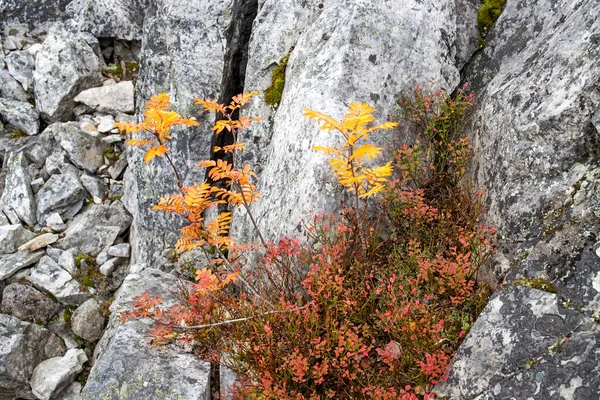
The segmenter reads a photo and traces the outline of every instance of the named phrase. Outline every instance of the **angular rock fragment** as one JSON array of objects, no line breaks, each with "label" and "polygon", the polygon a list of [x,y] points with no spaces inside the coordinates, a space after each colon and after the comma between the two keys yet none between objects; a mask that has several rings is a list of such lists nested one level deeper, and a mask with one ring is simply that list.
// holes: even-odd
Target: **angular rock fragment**
[{"label": "angular rock fragment", "polygon": [[67,249],[77,247],[81,253],[87,254],[94,257],[98,255],[102,249],[113,244],[118,235],[124,233],[131,223],[132,218],[120,201],[114,201],[110,206],[104,205],[90,205],[70,222],[69,226],[65,232],[65,237],[58,242],[57,247]]},{"label": "angular rock fragment", "polygon": [[68,386],[72,383],[78,374],[82,371],[84,363],[88,361],[84,350],[80,349],[71,349],[62,357],[55,357],[44,361],[37,366],[33,372],[31,379],[31,388],[37,399],[44,400],[49,400],[57,396]]},{"label": "angular rock fragment", "polygon": [[19,224],[17,225],[8,225],[0,226],[0,254],[7,254],[16,252],[19,246],[26,242],[35,237],[34,233],[24,228]]},{"label": "angular rock fragment", "polygon": [[20,82],[24,90],[28,91],[32,88],[33,82],[33,73],[35,66],[35,57],[30,51],[15,51],[8,54],[5,59],[9,72],[16,80]]},{"label": "angular rock fragment", "polygon": [[119,158],[114,164],[109,167],[108,172],[112,179],[115,180],[119,178],[127,166],[128,162],[126,157],[123,153]]},{"label": "angular rock fragment", "polygon": [[30,179],[27,172],[28,164],[22,152],[8,154],[5,171],[6,173],[4,190],[0,199],[0,204],[9,205],[21,221],[32,227],[36,224],[35,207],[35,199],[30,184]]},{"label": "angular rock fragment", "polygon": [[45,255],[33,270],[27,279],[36,287],[49,292],[60,302],[67,305],[80,305],[91,297],[89,293],[82,290],[80,283],[75,280],[69,273],[60,267],[57,263]]},{"label": "angular rock fragment", "polygon": [[82,103],[99,112],[112,114],[115,115],[120,112],[125,113],[132,113],[134,110],[134,89],[132,81],[123,81],[114,85],[98,87],[85,90],[75,97],[75,101]]},{"label": "angular rock fragment", "polygon": [[2,345],[0,349],[0,391],[0,398],[6,399],[17,398],[34,399],[29,382],[34,369],[43,359],[48,357],[46,346],[55,335],[48,330],[37,325],[24,322],[15,317],[0,313],[0,337]]},{"label": "angular rock fragment", "polygon": [[22,320],[39,321],[45,324],[60,310],[60,305],[56,303],[39,291],[30,286],[19,283],[12,283],[5,288],[2,294],[2,313],[12,315]]},{"label": "angular rock fragment", "polygon": [[26,250],[25,251],[21,251],[8,255],[0,255],[0,280],[3,280],[11,276],[20,270],[38,262],[44,254],[43,250],[32,253]]},{"label": "angular rock fragment", "polygon": [[38,134],[40,125],[39,114],[37,110],[29,103],[15,100],[3,99],[0,98],[0,114],[3,118],[5,122],[9,123],[19,130],[30,136]]},{"label": "angular rock fragment", "polygon": [[53,125],[56,138],[72,163],[76,166],[93,174],[98,168],[102,166],[104,162],[104,152],[110,148],[109,145],[104,142],[99,138],[91,135],[83,131],[76,122],[72,122],[57,125]]},{"label": "angular rock fragment", "polygon": [[50,214],[46,219],[46,226],[50,228],[52,231],[57,232],[63,232],[67,227],[59,213],[54,213]]},{"label": "angular rock fragment", "polygon": [[105,319],[101,312],[101,305],[93,298],[88,300],[77,308],[73,313],[71,319],[71,328],[76,335],[85,340],[91,343],[95,342],[102,337]]},{"label": "angular rock fragment", "polygon": [[120,244],[111,246],[108,250],[108,255],[111,256],[115,257],[126,258],[130,256],[131,248],[130,244],[128,243],[122,243]]},{"label": "angular rock fragment", "polygon": [[41,249],[54,243],[59,239],[58,235],[51,233],[45,233],[30,240],[22,245],[17,249],[20,251],[28,251],[33,252],[37,250]]},{"label": "angular rock fragment", "polygon": [[46,226],[46,221],[49,216],[54,213],[59,213],[61,217],[65,217],[68,211],[76,204],[80,204],[86,195],[86,191],[77,178],[71,174],[54,174],[46,182],[38,194],[37,211],[37,220],[40,225]]},{"label": "angular rock fragment", "polygon": [[62,24],[57,24],[44,42],[36,57],[34,77],[34,90],[37,108],[43,118],[48,122],[61,121],[67,120],[71,115],[75,106],[74,97],[82,90],[98,85],[102,83],[101,69],[103,65],[103,61],[99,55],[99,45],[96,39],[90,35],[78,32]]},{"label": "angular rock fragment", "polygon": [[79,178],[81,183],[90,195],[101,200],[106,196],[107,192],[107,186],[101,179],[94,175],[84,172]]},{"label": "angular rock fragment", "polygon": [[28,102],[28,95],[18,81],[12,77],[8,71],[0,69],[0,97],[6,99],[24,102]]},{"label": "angular rock fragment", "polygon": [[112,273],[116,268],[122,261],[120,258],[113,258],[108,260],[101,265],[99,269],[100,273],[104,275],[105,276],[110,276]]}]

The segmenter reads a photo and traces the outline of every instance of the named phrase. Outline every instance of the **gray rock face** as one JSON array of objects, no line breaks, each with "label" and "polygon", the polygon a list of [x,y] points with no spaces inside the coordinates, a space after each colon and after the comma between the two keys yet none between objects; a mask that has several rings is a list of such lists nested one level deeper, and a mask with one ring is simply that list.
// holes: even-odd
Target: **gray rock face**
[{"label": "gray rock face", "polygon": [[44,119],[49,122],[64,121],[70,117],[75,106],[74,98],[80,91],[102,84],[102,77],[100,71],[104,61],[99,55],[99,44],[93,36],[79,33],[65,25],[57,24],[44,42],[36,57],[34,77],[35,86],[34,90],[37,108]]},{"label": "gray rock face", "polygon": [[50,23],[61,20],[65,17],[64,12],[66,6],[71,0],[57,0],[49,2],[45,0],[30,0],[26,1],[18,0],[4,0],[3,6],[0,10],[0,26],[5,27],[9,24],[19,23],[27,25],[33,28]]},{"label": "gray rock face", "polygon": [[[256,145],[249,159],[260,166],[259,185],[264,198],[253,206],[253,213],[259,219],[262,233],[269,238],[297,235],[299,223],[311,210],[316,213],[333,211],[339,206],[330,200],[342,196],[342,191],[331,172],[326,157],[312,150],[314,145],[335,146],[341,141],[336,135],[317,130],[317,124],[301,116],[305,106],[339,118],[346,112],[347,101],[368,102],[378,110],[378,121],[383,122],[393,111],[399,93],[433,77],[441,87],[453,90],[459,82],[459,71],[455,64],[454,45],[456,30],[454,8],[436,1],[411,1],[393,4],[388,1],[369,2],[349,1],[313,2],[310,6],[314,11],[301,19],[305,24],[296,23],[294,12],[303,8],[303,4],[285,1],[265,1],[256,21],[253,39],[250,44],[247,89],[265,91],[274,64],[294,46],[286,71],[286,83],[281,103],[272,119],[272,137],[259,129],[243,136],[243,140]],[[282,15],[296,27],[287,29],[296,33],[288,39],[282,39],[277,28],[273,33],[267,33],[276,17],[265,17],[271,13]],[[249,219],[240,216],[233,236],[251,239],[253,230]],[[386,135],[382,134],[373,141],[386,145]],[[322,11],[318,12],[319,4],[323,4]],[[263,159],[256,152],[266,155]]]},{"label": "gray rock face", "polygon": [[[197,160],[209,158],[210,140],[209,131],[213,124],[212,117],[207,114],[195,115],[196,110],[192,98],[218,98],[224,66],[224,36],[230,20],[231,1],[217,2],[194,1],[178,2],[159,0],[147,12],[145,18],[140,73],[136,87],[137,107],[142,108],[151,95],[161,91],[169,92],[175,109],[185,117],[196,116],[201,126],[174,129],[176,139],[170,147],[171,155],[186,184],[203,179],[203,174],[196,166]],[[154,266],[170,262],[163,255],[166,249],[171,248],[177,240],[182,221],[178,216],[148,210],[159,198],[177,191],[175,179],[167,161],[162,159],[152,163],[152,169],[143,164],[143,150],[131,148],[128,152],[129,168],[125,175],[125,192],[124,201],[128,209],[134,216],[135,222],[132,228],[132,258],[143,263],[150,263]]]},{"label": "gray rock face", "polygon": [[32,253],[26,250],[8,255],[0,255],[0,280],[3,280],[13,275],[22,269],[34,264],[40,260],[44,254],[43,250]]},{"label": "gray rock face", "polygon": [[79,252],[95,257],[104,248],[113,244],[117,236],[123,233],[131,224],[132,218],[120,201],[115,201],[109,206],[92,204],[71,221],[65,233],[65,237],[58,242],[57,247],[64,249],[79,248]]},{"label": "gray rock face", "polygon": [[88,361],[84,350],[78,349],[71,349],[62,357],[55,357],[44,361],[37,366],[33,372],[31,379],[31,383],[32,391],[39,400],[49,400],[56,397],[63,390],[72,383],[75,378],[83,369],[83,364]]},{"label": "gray rock face", "polygon": [[57,399],[58,400],[81,400],[81,393],[82,385],[78,382],[74,382],[62,391]]},{"label": "gray rock face", "polygon": [[4,190],[0,199],[0,203],[11,206],[13,210],[21,221],[30,226],[34,226],[36,222],[35,209],[35,200],[30,185],[30,179],[27,172],[28,164],[23,153],[10,153],[7,157],[7,161],[5,167],[6,174],[5,179]]},{"label": "gray rock face", "polygon": [[15,398],[35,399],[31,391],[29,381],[35,367],[47,356],[45,348],[55,335],[49,331],[34,324],[30,324],[8,315],[0,314],[0,336],[2,345],[0,349],[0,398]]},{"label": "gray rock face", "polygon": [[71,328],[76,335],[89,342],[93,343],[100,339],[103,333],[105,319],[101,313],[101,306],[93,297],[81,305],[73,312],[71,320]]},{"label": "gray rock face", "polygon": [[23,88],[16,79],[13,78],[7,70],[0,70],[0,97],[2,98],[25,102],[28,101],[28,96]]},{"label": "gray rock face", "polygon": [[48,217],[55,212],[64,217],[75,204],[80,204],[86,195],[86,191],[75,176],[68,174],[56,174],[51,176],[38,193],[37,212],[37,219],[39,224],[44,226]]},{"label": "gray rock face", "polygon": [[[594,322],[578,311],[563,308],[557,295],[534,289],[510,286],[500,292],[496,293],[472,328],[455,357],[448,381],[439,384],[435,391],[440,396],[448,396],[453,399],[473,398],[487,391],[494,392],[496,385],[504,386],[504,381],[526,371],[533,363],[551,354],[553,347],[565,337],[586,332],[590,329],[595,333]],[[579,362],[571,366],[578,374],[561,376],[562,383],[568,386],[571,378],[582,376],[587,383],[586,377],[592,378],[593,369],[587,369],[586,363]],[[547,387],[546,377],[542,386]],[[535,384],[535,380],[531,380],[527,384]],[[551,384],[560,386],[559,381]]]},{"label": "gray rock face", "polygon": [[130,274],[124,282],[117,298],[110,307],[112,314],[106,333],[98,344],[96,352],[99,356],[93,366],[88,380],[82,394],[83,399],[112,398],[116,397],[139,398],[192,399],[203,398],[209,387],[209,364],[174,347],[158,349],[147,344],[146,330],[150,327],[145,321],[134,320],[123,323],[118,322],[118,316],[122,311],[131,309],[134,298],[147,289],[151,294],[159,294],[167,299],[165,304],[173,304],[174,299],[169,291],[176,283],[176,277],[150,268],[137,273]]},{"label": "gray rock face", "polygon": [[134,110],[134,89],[132,81],[124,81],[113,85],[88,89],[82,92],[75,97],[75,101],[82,103],[99,112],[108,113],[115,115],[120,112],[127,113],[132,113]]},{"label": "gray rock face", "polygon": [[67,305],[79,305],[83,303],[91,297],[90,293],[83,291],[80,284],[66,271],[60,267],[57,263],[45,255],[33,270],[27,279],[36,287],[45,290],[49,292],[60,302]]},{"label": "gray rock face", "polygon": [[105,150],[109,149],[109,146],[98,137],[93,136],[83,131],[77,123],[73,122],[52,125],[55,135],[61,146],[67,154],[69,159],[74,165],[91,173],[95,173],[98,168],[102,166],[104,162],[104,158],[103,154]]},{"label": "gray rock face", "polygon": [[39,133],[39,128],[40,124],[38,111],[29,103],[14,100],[0,99],[0,114],[5,121],[28,135],[35,135]]},{"label": "gray rock face", "polygon": [[115,257],[126,258],[130,256],[131,247],[129,243],[122,243],[117,245],[111,246],[108,250],[108,255],[111,256]]},{"label": "gray rock face", "polygon": [[20,225],[5,225],[0,227],[0,254],[7,254],[16,252],[19,246],[20,246],[34,237],[36,237],[34,233],[24,228]]},{"label": "gray rock face", "polygon": [[142,29],[144,13],[144,7],[143,2],[136,0],[111,0],[100,2],[92,0],[77,0],[71,2],[67,8],[67,12],[77,23],[81,30],[92,33],[97,37],[113,37],[128,40],[140,40],[142,37]]},{"label": "gray rock face", "polygon": [[33,71],[35,67],[35,57],[28,51],[15,51],[9,53],[5,58],[9,73],[20,83],[25,91],[29,91],[32,87],[33,83]]},{"label": "gray rock face", "polygon": [[14,283],[7,286],[2,293],[2,313],[12,315],[22,320],[39,321],[45,324],[61,309],[59,305],[37,290],[29,286],[18,283]]}]

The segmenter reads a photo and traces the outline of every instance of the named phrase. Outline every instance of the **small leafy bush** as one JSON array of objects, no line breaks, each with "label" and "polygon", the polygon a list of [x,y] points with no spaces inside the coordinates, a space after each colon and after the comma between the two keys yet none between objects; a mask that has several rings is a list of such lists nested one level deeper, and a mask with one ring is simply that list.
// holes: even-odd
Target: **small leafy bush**
[{"label": "small leafy bush", "polygon": [[[315,148],[331,157],[329,162],[339,182],[354,195],[354,204],[335,215],[318,215],[305,227],[312,243],[303,245],[296,238],[284,238],[275,244],[262,239],[258,245],[239,245],[227,236],[231,213],[223,212],[216,223],[203,221],[203,213],[208,207],[224,203],[241,207],[258,198],[249,168],[220,164],[219,160],[204,162],[215,180],[225,179],[229,189],[219,188],[206,181],[160,201],[158,208],[184,215],[191,221],[177,250],[193,247],[207,248],[207,254],[213,254],[213,264],[196,272],[196,283],[180,285],[181,303],[168,309],[161,307],[162,299],[145,293],[135,301],[133,311],[122,313],[122,319],[149,317],[156,320],[150,333],[156,343],[170,342],[192,344],[200,357],[230,367],[239,377],[232,396],[237,399],[433,399],[432,386],[445,379],[451,358],[489,297],[488,288],[476,284],[476,271],[492,251],[491,228],[480,225],[483,209],[480,195],[463,179],[472,149],[461,133],[473,107],[473,97],[462,90],[452,99],[445,91],[417,89],[400,100],[404,124],[421,139],[411,146],[404,145],[394,150],[393,160],[378,166],[373,162],[383,154],[383,149],[365,141],[381,130],[391,130],[398,124],[389,122],[373,126],[375,110],[366,104],[352,103],[342,121],[313,110],[305,110],[305,116],[321,123],[319,128],[340,136],[340,146]],[[215,125],[215,131],[244,129],[252,120],[234,121],[228,112],[242,107],[250,95],[241,95],[227,107],[210,101],[199,101],[206,109],[230,116]],[[244,251],[262,251],[262,258],[251,268],[244,268]],[[376,219],[366,206],[367,200],[377,208]],[[230,151],[242,150],[242,144],[235,143]]]}]

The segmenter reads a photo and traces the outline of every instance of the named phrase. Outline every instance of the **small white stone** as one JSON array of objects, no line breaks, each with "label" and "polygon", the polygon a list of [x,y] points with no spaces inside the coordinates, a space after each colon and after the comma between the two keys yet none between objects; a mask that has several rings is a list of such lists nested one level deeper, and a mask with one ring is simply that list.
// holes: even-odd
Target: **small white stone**
[{"label": "small white stone", "polygon": [[66,270],[68,272],[72,275],[74,275],[77,271],[77,267],[74,254],[70,250],[68,251],[64,251],[59,258],[58,261],[59,266]]},{"label": "small white stone", "polygon": [[31,187],[33,192],[36,193],[41,189],[45,182],[43,178],[38,178],[32,181],[31,182]]},{"label": "small white stone", "polygon": [[123,244],[119,244],[111,246],[108,250],[108,255],[110,256],[123,258],[127,258],[131,255],[130,254],[131,247],[129,243],[121,243]]},{"label": "small white stone", "polygon": [[99,268],[100,273],[106,276],[110,276],[115,269],[117,267],[121,260],[118,258],[114,258],[110,259]]},{"label": "small white stone", "polygon": [[46,220],[46,226],[50,228],[51,230],[56,232],[60,232],[64,231],[67,227],[59,213],[52,213]]}]

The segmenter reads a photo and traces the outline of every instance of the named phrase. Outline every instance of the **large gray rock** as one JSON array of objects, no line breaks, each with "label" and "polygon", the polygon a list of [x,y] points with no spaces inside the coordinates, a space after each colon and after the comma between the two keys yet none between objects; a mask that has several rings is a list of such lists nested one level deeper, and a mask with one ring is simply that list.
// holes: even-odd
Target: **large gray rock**
[{"label": "large gray rock", "polygon": [[53,260],[45,255],[38,263],[27,278],[33,285],[41,290],[45,290],[49,292],[61,303],[67,305],[79,305],[83,303],[91,297],[90,293],[82,290],[82,285],[73,278],[68,272],[63,269]]},{"label": "large gray rock", "polygon": [[122,234],[131,224],[132,218],[120,201],[114,201],[110,206],[92,204],[74,218],[69,224],[65,233],[65,237],[58,242],[57,247],[64,249],[79,248],[79,252],[95,257],[99,254],[102,249],[113,244],[118,235]]},{"label": "large gray rock", "polygon": [[81,305],[73,312],[71,320],[71,328],[76,335],[89,342],[93,343],[100,339],[103,333],[105,319],[101,312],[101,304],[96,300],[92,298]]},{"label": "large gray rock", "polygon": [[33,253],[27,250],[23,250],[9,255],[0,255],[0,280],[3,280],[13,275],[22,269],[34,264],[40,260],[44,254],[44,250],[38,251]]},{"label": "large gray rock", "polygon": [[46,324],[60,309],[60,305],[52,300],[42,293],[30,286],[19,283],[12,283],[5,288],[2,294],[2,313],[9,314],[23,320],[38,321]]},{"label": "large gray rock", "polygon": [[101,69],[104,64],[100,54],[98,41],[91,35],[78,32],[65,24],[57,24],[43,43],[42,48],[37,52],[34,76],[34,90],[37,108],[44,119],[49,122],[62,121],[69,119],[75,106],[74,97],[80,92],[88,88],[100,85],[102,81]]},{"label": "large gray rock", "polygon": [[4,0],[0,12],[0,27],[5,28],[16,23],[27,25],[32,29],[42,26],[46,26],[56,21],[64,20],[66,16],[64,12],[66,5],[72,0],[55,0],[51,1],[43,0],[30,0],[26,1],[18,0]]},{"label": "large gray rock", "polygon": [[10,399],[14,398],[35,399],[36,397],[32,394],[29,382],[34,369],[43,359],[48,357],[49,342],[55,340],[56,336],[49,331],[37,325],[24,322],[12,316],[0,314],[0,359],[0,397]]},{"label": "large gray rock", "polygon": [[[448,380],[438,385],[435,391],[439,396],[447,396],[453,399],[471,399],[484,392],[493,390],[496,385],[525,371],[540,358],[547,355],[552,346],[575,333],[588,330],[595,323],[578,311],[564,308],[557,295],[530,288],[509,286],[500,292],[496,293],[477,320],[455,357]],[[571,367],[578,371],[576,375],[564,375],[560,377],[562,384],[568,385],[570,380],[578,376],[593,377],[593,368],[588,370],[588,364],[580,363]],[[543,381],[545,387],[549,381]],[[550,382],[559,386],[559,382]]]},{"label": "large gray rock", "polygon": [[91,173],[93,173],[104,164],[104,152],[111,147],[99,138],[88,133],[82,130],[79,124],[74,122],[67,122],[69,123],[55,124],[51,125],[53,131],[56,139],[62,148],[67,154],[70,161],[76,166]]},{"label": "large gray rock", "polygon": [[8,225],[0,226],[0,254],[5,254],[12,253],[16,252],[19,246],[20,246],[34,237],[36,237],[34,233],[22,227],[22,226],[18,224],[16,225]]},{"label": "large gray rock", "polygon": [[106,37],[117,38],[127,40],[140,40],[142,37],[142,31],[145,3],[138,0],[107,0],[100,2],[92,0],[74,0],[67,6],[67,12],[76,22],[81,30],[92,33],[97,37]]},{"label": "large gray rock", "polygon": [[35,58],[33,54],[28,51],[15,51],[9,53],[5,58],[9,73],[20,83],[25,91],[28,91],[32,89],[33,81],[33,72],[35,68]]},{"label": "large gray rock", "polygon": [[80,349],[69,349],[63,357],[55,357],[44,361],[37,366],[33,372],[31,379],[31,385],[32,391],[39,400],[49,400],[56,397],[68,386],[72,383],[77,376],[83,369],[83,364],[88,360],[84,350]]},{"label": "large gray rock", "polygon": [[125,81],[112,85],[88,89],[82,92],[75,97],[75,101],[82,103],[99,112],[108,113],[115,115],[120,112],[125,113],[132,113],[134,110],[134,89],[132,81]]},{"label": "large gray rock", "polygon": [[[168,148],[185,184],[203,180],[203,172],[198,170],[195,162],[209,157],[210,143],[210,131],[214,118],[208,114],[197,115],[199,109],[193,103],[193,98],[219,98],[225,56],[224,39],[230,19],[231,1],[218,2],[202,1],[175,2],[170,0],[158,0],[153,2],[153,7],[148,7],[144,22],[140,71],[136,88],[136,102],[138,109],[142,108],[151,95],[162,92],[170,93],[175,110],[186,117],[197,116],[200,126],[173,129],[175,139]],[[126,185],[124,201],[129,211],[134,215],[135,221],[132,228],[132,257],[137,261],[150,263],[154,266],[170,262],[162,253],[174,245],[179,236],[179,230],[183,221],[179,216],[149,210],[159,198],[177,191],[174,175],[166,159],[154,159],[150,167],[143,162],[144,151],[138,148],[130,148],[128,155],[129,167],[124,179]]]},{"label": "large gray rock", "polygon": [[134,298],[146,290],[153,294],[166,298],[165,305],[173,305],[176,298],[170,291],[177,286],[177,279],[172,275],[153,269],[147,269],[140,272],[130,274],[125,281],[110,309],[112,313],[106,332],[96,348],[97,358],[93,366],[82,394],[83,399],[114,398],[122,398],[139,399],[143,398],[184,399],[203,399],[209,389],[209,364],[188,353],[184,353],[176,347],[157,348],[148,344],[147,330],[150,326],[147,320],[131,320],[125,323],[119,322],[119,313],[131,310]]},{"label": "large gray rock", "polygon": [[[45,226],[46,221],[49,216],[56,212],[64,218],[75,205],[80,204],[82,200],[86,197],[86,191],[75,176],[68,174],[56,174],[51,176],[38,193],[37,210],[37,220],[40,225]],[[67,215],[70,217],[73,215]]]},{"label": "large gray rock", "polygon": [[81,183],[90,195],[94,197],[99,199],[103,199],[106,195],[107,191],[107,186],[101,179],[94,175],[87,173],[83,173],[79,178]]},{"label": "large gray rock", "polygon": [[19,82],[15,79],[10,74],[7,70],[0,69],[0,97],[2,98],[15,100],[24,102],[28,101],[28,97],[29,97]]},{"label": "large gray rock", "polygon": [[28,135],[35,135],[39,133],[40,124],[38,111],[29,103],[25,102],[0,98],[0,114],[4,120],[6,122]]},{"label": "large gray rock", "polygon": [[33,227],[36,222],[35,209],[35,201],[33,193],[31,189],[29,176],[27,172],[28,164],[22,152],[13,153],[8,154],[5,166],[5,177],[4,190],[0,199],[0,203],[11,207],[21,221],[30,226]]},{"label": "large gray rock", "polygon": [[[270,74],[275,63],[295,45],[287,66],[286,81],[281,103],[274,115],[263,123],[264,128],[257,128],[242,135],[242,140],[252,144],[253,150],[247,156],[260,172],[259,185],[263,198],[251,208],[264,236],[270,239],[298,234],[302,231],[300,222],[312,212],[330,212],[337,208],[344,191],[333,176],[326,157],[312,149],[314,145],[339,146],[340,136],[317,130],[317,124],[301,115],[306,106],[340,119],[346,111],[348,101],[368,102],[378,110],[378,122],[384,122],[393,112],[399,93],[429,79],[436,79],[439,86],[452,91],[459,82],[459,72],[455,60],[456,15],[454,7],[437,1],[406,1],[402,2],[345,0],[332,2],[312,2],[306,7],[300,3],[288,1],[266,1],[259,13],[251,41],[246,89],[264,91],[270,84]],[[253,239],[253,226],[241,211],[233,235],[245,239]],[[386,147],[387,134],[370,137]],[[275,24],[279,24],[278,15],[284,16],[283,26],[270,31]],[[282,32],[295,32],[284,39]],[[295,19],[296,10],[303,18]]]}]

